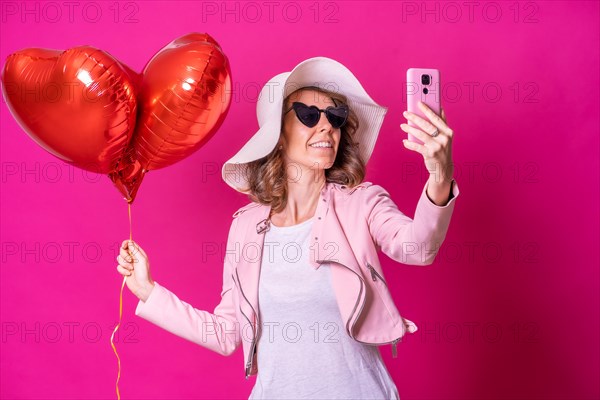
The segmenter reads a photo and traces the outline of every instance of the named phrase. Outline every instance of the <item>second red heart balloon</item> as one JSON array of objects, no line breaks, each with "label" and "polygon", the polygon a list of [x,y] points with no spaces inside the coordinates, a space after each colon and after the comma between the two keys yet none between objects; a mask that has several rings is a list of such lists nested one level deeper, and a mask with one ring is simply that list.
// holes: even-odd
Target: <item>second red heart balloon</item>
[{"label": "second red heart balloon", "polygon": [[228,60],[216,41],[208,34],[190,33],[175,40],[156,53],[143,69],[140,92],[138,96],[138,106],[140,110],[132,143],[125,153],[121,164],[109,175],[115,184],[130,202],[134,199],[144,174],[148,171],[166,167],[188,156],[200,148],[214,135],[226,116],[231,102],[231,73]]}]

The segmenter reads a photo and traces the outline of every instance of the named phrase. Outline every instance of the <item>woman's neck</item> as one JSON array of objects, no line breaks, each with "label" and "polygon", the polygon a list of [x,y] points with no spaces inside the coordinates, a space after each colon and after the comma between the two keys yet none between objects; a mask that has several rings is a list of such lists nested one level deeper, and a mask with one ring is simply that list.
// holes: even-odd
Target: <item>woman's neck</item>
[{"label": "woman's neck", "polygon": [[314,216],[317,208],[321,190],[325,187],[326,182],[324,178],[316,182],[293,182],[288,184],[287,201],[285,208],[280,212],[272,215],[271,219],[276,226],[289,226],[301,223]]}]

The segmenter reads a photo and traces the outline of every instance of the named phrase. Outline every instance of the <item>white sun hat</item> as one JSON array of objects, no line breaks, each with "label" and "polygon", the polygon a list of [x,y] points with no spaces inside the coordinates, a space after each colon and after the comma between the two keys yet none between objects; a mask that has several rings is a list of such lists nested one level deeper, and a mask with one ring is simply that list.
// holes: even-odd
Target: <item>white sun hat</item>
[{"label": "white sun hat", "polygon": [[314,86],[345,95],[348,100],[348,105],[358,117],[359,127],[354,135],[355,141],[359,143],[359,153],[366,165],[372,153],[381,127],[388,108],[377,104],[369,95],[351,71],[342,64],[332,59],[324,57],[314,57],[301,62],[289,72],[280,73],[269,80],[261,90],[257,104],[257,117],[259,125],[259,129],[232,158],[225,162],[222,168],[222,178],[231,187],[241,193],[248,193],[246,174],[247,163],[251,162],[266,156],[273,150],[279,141],[281,130],[283,100],[290,94],[303,87]]}]

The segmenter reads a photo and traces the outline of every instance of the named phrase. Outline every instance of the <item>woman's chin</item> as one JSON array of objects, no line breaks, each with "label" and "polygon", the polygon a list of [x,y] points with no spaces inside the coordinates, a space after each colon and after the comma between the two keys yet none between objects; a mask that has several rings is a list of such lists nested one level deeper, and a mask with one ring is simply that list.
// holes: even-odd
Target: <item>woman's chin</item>
[{"label": "woman's chin", "polygon": [[325,169],[329,168],[333,165],[335,161],[334,157],[314,157],[312,158],[312,162],[313,168]]}]

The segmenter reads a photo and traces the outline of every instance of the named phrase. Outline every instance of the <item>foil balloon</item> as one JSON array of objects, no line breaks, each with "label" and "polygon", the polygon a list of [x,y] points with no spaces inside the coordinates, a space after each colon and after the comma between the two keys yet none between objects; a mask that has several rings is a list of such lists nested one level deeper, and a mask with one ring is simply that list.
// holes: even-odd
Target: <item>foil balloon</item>
[{"label": "foil balloon", "polygon": [[125,153],[123,163],[109,175],[121,192],[127,193],[126,199],[131,202],[135,197],[137,189],[146,172],[166,167],[183,159],[195,152],[211,139],[222,123],[228,111],[231,100],[231,74],[228,60],[216,41],[209,34],[191,33],[174,40],[154,55],[144,68],[142,74],[141,90],[138,97],[139,115],[133,141]]},{"label": "foil balloon", "polygon": [[134,135],[137,107],[135,73],[122,65],[108,53],[89,46],[80,46],[64,51],[36,48],[25,49],[9,55],[2,73],[3,93],[10,111],[25,132],[44,149],[67,163],[89,171],[106,174],[114,170]]}]

